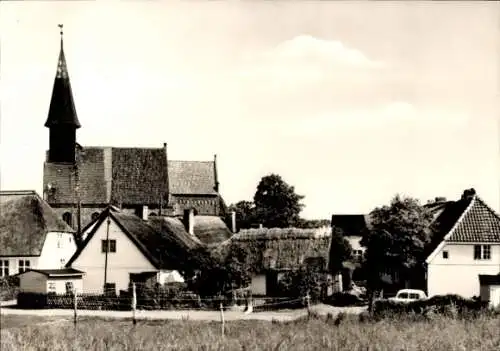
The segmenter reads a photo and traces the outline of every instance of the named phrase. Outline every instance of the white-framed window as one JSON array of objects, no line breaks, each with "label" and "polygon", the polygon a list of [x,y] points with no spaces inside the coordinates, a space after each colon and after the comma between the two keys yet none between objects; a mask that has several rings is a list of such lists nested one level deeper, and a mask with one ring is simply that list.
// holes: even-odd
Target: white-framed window
[{"label": "white-framed window", "polygon": [[[116,253],[116,240],[101,240],[101,252],[104,253],[108,252],[109,253]],[[108,244],[109,241],[109,246]]]},{"label": "white-framed window", "polygon": [[28,260],[19,260],[18,265],[18,271],[19,273],[23,273],[24,272],[30,268],[30,261]]},{"label": "white-framed window", "polygon": [[48,292],[51,293],[53,292],[54,294],[56,291],[56,283],[54,282],[50,282],[49,280],[48,285]]},{"label": "white-framed window", "polygon": [[0,277],[4,277],[9,276],[10,272],[9,271],[9,260],[0,260]]},{"label": "white-framed window", "polygon": [[490,260],[491,258],[491,245],[474,245],[474,260]]}]

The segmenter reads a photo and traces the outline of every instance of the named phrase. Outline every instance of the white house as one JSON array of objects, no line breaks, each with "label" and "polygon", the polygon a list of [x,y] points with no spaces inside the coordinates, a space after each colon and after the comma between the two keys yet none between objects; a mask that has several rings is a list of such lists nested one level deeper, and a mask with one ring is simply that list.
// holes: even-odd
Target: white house
[{"label": "white house", "polygon": [[368,229],[369,221],[368,215],[358,214],[333,214],[331,221],[332,231],[336,230],[340,234],[349,242],[352,248],[352,252],[353,258],[358,259],[362,258],[364,252],[367,249],[361,245],[361,239]]},{"label": "white house", "polygon": [[36,270],[31,269],[18,275],[19,279],[19,292],[36,293],[45,293],[68,294],[73,293],[74,289],[78,293],[82,293],[82,280],[83,272],[73,269]]},{"label": "white house", "polygon": [[447,202],[441,207],[433,225],[437,236],[441,238],[426,260],[427,266],[427,287],[429,296],[448,294],[456,294],[466,297],[480,296],[480,275],[496,275],[500,273],[500,217],[480,198],[476,194],[474,189],[466,190],[460,200]]},{"label": "white house", "polygon": [[63,268],[67,262],[75,252],[77,248],[74,236],[74,230],[61,220],[47,203],[34,191],[0,191],[0,277],[18,274],[31,268],[38,269],[56,269]]},{"label": "white house", "polygon": [[84,240],[81,246],[72,258],[68,262],[67,266],[86,273],[83,278],[83,292],[102,294],[106,285],[106,291],[118,292],[127,289],[132,277],[154,277],[155,281],[159,283],[170,281],[183,281],[182,277],[176,271],[179,266],[179,260],[185,257],[189,249],[197,247],[201,243],[196,237],[186,231],[182,222],[176,218],[155,216],[141,218],[133,214],[125,213],[112,206],[108,206],[95,220],[84,233]]}]

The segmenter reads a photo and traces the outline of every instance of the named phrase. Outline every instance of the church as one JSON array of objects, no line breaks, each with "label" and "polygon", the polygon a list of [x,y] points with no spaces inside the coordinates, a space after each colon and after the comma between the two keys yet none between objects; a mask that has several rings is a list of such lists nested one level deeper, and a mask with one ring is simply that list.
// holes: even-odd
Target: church
[{"label": "church", "polygon": [[219,192],[216,157],[209,161],[181,161],[168,159],[167,143],[157,148],[82,146],[77,143],[76,132],[81,126],[75,107],[63,46],[63,32],[60,24],[61,32],[60,50],[48,115],[45,125],[49,130],[49,147],[44,164],[43,186],[44,198],[62,219],[79,232],[94,219],[110,204],[121,208],[124,212],[136,214],[140,216],[148,215],[177,216],[181,217],[189,215],[189,210],[200,215],[226,217],[226,206]]}]

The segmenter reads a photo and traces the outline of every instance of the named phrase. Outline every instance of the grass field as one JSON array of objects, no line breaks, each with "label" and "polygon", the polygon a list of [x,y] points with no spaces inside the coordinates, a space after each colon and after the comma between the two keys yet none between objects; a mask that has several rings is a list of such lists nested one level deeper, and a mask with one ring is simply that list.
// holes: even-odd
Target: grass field
[{"label": "grass field", "polygon": [[487,317],[466,321],[449,318],[437,317],[431,321],[387,320],[375,322],[360,322],[356,317],[347,317],[338,326],[333,319],[317,318],[304,319],[292,322],[238,321],[226,323],[225,338],[221,337],[221,324],[216,322],[176,321],[139,321],[134,327],[130,321],[83,318],[75,328],[70,320],[28,326],[19,320],[25,316],[3,316],[1,346],[1,351],[20,350],[200,350],[370,350],[467,350],[496,351],[500,350],[500,318]]}]

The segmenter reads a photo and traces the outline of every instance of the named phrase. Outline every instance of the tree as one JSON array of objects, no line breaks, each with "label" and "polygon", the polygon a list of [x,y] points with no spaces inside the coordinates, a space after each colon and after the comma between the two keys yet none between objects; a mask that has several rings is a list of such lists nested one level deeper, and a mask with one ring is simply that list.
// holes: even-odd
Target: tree
[{"label": "tree", "polygon": [[235,211],[237,220],[237,225],[238,229],[246,229],[251,228],[252,224],[256,221],[255,207],[252,201],[248,201],[243,200],[229,206],[229,211]]},{"label": "tree", "polygon": [[370,294],[370,309],[372,308],[374,293],[382,287],[381,275],[387,272],[395,272],[402,278],[411,276],[411,272],[421,272],[424,266],[426,245],[430,242],[430,226],[432,219],[431,213],[421,206],[418,200],[396,195],[389,205],[374,209],[370,214],[371,229],[365,234],[360,243],[366,247],[365,259],[364,264],[368,278],[367,283]]},{"label": "tree", "polygon": [[257,187],[254,199],[257,220],[266,227],[287,227],[294,226],[300,219],[299,215],[303,207],[300,201],[305,197],[295,193],[294,187],[289,185],[277,174],[270,174],[262,178]]},{"label": "tree", "polygon": [[338,273],[342,270],[344,262],[350,260],[352,257],[352,248],[348,240],[344,238],[342,234],[335,230],[332,231],[329,258],[329,271],[334,275]]}]

